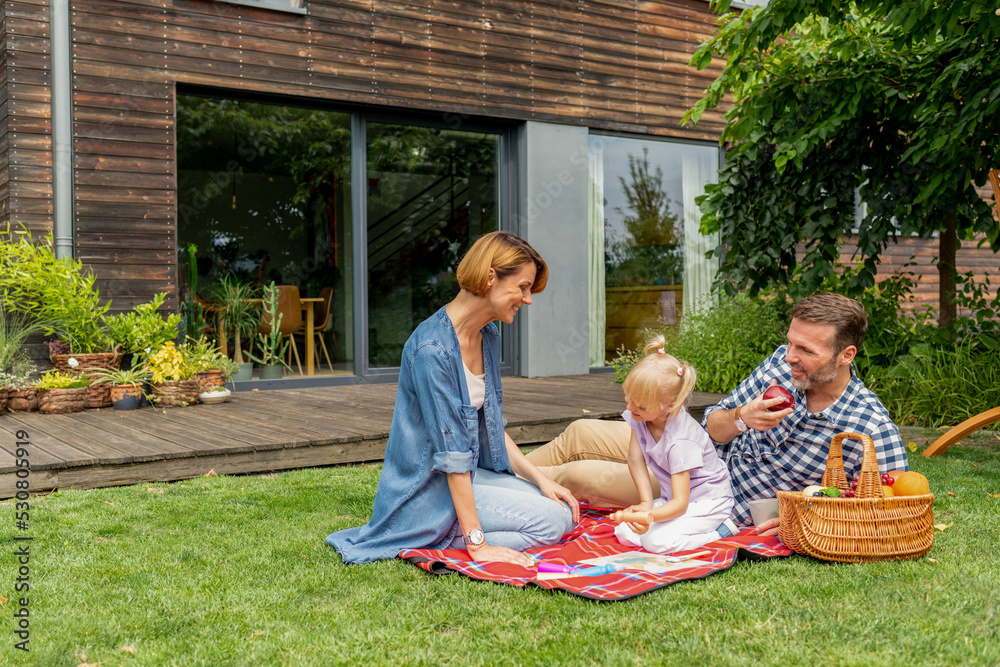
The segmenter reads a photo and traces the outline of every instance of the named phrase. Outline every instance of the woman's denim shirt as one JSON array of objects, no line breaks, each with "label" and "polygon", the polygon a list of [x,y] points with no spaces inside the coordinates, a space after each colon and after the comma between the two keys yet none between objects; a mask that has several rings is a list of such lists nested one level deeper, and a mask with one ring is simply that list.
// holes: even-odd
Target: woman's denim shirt
[{"label": "woman's denim shirt", "polygon": [[369,524],[332,533],[325,540],[342,554],[345,564],[393,558],[406,548],[445,549],[460,531],[446,473],[474,472],[479,467],[512,474],[504,440],[499,359],[500,344],[498,329],[492,322],[482,329],[486,392],[482,411],[470,405],[458,338],[444,307],[417,327],[404,346],[394,413],[383,466]]}]

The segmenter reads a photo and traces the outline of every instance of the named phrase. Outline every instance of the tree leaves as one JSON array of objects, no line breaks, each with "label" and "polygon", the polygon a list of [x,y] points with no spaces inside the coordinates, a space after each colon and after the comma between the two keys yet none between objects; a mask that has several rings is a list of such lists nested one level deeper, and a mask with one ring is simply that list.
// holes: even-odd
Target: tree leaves
[{"label": "tree leaves", "polygon": [[[695,123],[706,108],[717,105],[728,92],[734,99],[721,140],[732,144],[719,178],[726,188],[709,187],[700,203],[704,230],[722,230],[723,244],[714,254],[724,256],[719,280],[729,291],[797,280],[802,291],[817,287],[837,259],[836,246],[842,236],[855,234],[861,271],[851,281],[852,290],[873,284],[880,254],[898,233],[916,233],[926,238],[942,227],[946,215],[954,215],[959,238],[985,232],[994,250],[1000,250],[996,225],[972,184],[985,182],[986,171],[997,162],[1000,140],[1000,21],[983,18],[990,8],[967,0],[892,2],[872,0],[844,3],[834,0],[772,0],[770,4],[721,19],[719,30],[692,59],[693,64],[710,62],[710,54],[727,62],[723,72],[684,119]],[[854,217],[855,192],[868,204],[868,215],[859,222]],[[805,261],[798,265],[792,245],[806,243]]]}]

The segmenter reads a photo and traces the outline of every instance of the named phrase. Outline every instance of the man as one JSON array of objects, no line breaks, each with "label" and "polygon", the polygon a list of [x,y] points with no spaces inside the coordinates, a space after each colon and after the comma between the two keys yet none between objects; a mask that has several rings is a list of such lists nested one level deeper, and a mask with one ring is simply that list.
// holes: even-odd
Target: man
[{"label": "man", "polygon": [[[830,442],[836,434],[846,431],[864,433],[873,439],[880,471],[908,470],[906,454],[896,426],[881,403],[853,371],[852,364],[867,330],[867,317],[858,302],[837,294],[823,293],[808,297],[792,307],[787,341],[721,402],[707,409],[703,423],[728,467],[736,503],[733,518],[737,525],[750,526],[748,501],[775,496],[777,490],[798,490],[821,481]],[[625,464],[631,430],[624,423],[581,420],[570,425],[557,439],[527,455],[545,474],[592,504],[624,507],[634,503],[635,491]],[[844,471],[850,480],[859,474],[863,453],[860,441],[843,441]],[[772,413],[766,409],[781,403],[781,398],[762,400],[765,388],[777,384],[794,391],[796,406]],[[779,531],[777,518],[757,527],[758,534],[775,535]]]}]

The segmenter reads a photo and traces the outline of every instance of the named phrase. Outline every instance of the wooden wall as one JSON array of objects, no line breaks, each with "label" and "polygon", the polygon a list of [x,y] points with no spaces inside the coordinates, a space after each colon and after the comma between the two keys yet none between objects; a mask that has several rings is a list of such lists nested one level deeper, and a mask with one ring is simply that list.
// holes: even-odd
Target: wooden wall
[{"label": "wooden wall", "polygon": [[114,309],[127,308],[159,291],[168,291],[176,308],[176,209],[175,191],[173,94],[177,83],[440,113],[442,121],[455,125],[468,115],[577,124],[608,130],[714,140],[722,126],[720,113],[709,114],[697,128],[679,126],[680,118],[718,72],[695,72],[686,63],[700,41],[711,35],[714,19],[704,1],[613,2],[413,1],[305,0],[307,15],[284,13],[208,0],[90,0],[72,7],[76,224],[77,256],[97,272],[102,293],[114,297]]},{"label": "wooden wall", "polygon": [[43,233],[51,229],[52,203],[51,107],[49,33],[47,0],[28,0],[15,2],[4,0],[0,5],[0,225],[20,223],[34,232]]}]

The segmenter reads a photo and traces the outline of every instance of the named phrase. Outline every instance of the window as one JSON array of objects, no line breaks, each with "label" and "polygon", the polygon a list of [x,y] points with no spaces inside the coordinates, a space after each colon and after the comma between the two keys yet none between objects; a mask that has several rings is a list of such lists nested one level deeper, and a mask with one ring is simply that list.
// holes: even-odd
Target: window
[{"label": "window", "polygon": [[368,122],[367,135],[368,362],[370,367],[398,366],[405,341],[416,326],[459,293],[455,273],[459,261],[474,240],[485,233],[498,229],[498,162],[501,136],[497,133],[462,131],[402,124]]},{"label": "window", "polygon": [[[187,245],[195,244],[199,294],[209,298],[212,286],[226,272],[241,280],[263,285],[272,282],[299,287],[301,296],[318,297],[324,287],[333,287],[334,295],[328,322],[316,322],[317,330],[325,327],[324,340],[338,374],[353,373],[353,285],[350,114],[233,99],[177,95],[178,239],[182,267],[187,262]],[[188,270],[179,270],[179,277],[186,278]]]},{"label": "window", "polygon": [[592,262],[592,274],[603,274],[603,280],[591,280],[592,291],[603,289],[603,295],[592,295],[591,312],[599,314],[592,322],[591,365],[599,366],[616,356],[619,348],[633,349],[642,346],[646,328],[675,324],[684,308],[690,308],[707,298],[717,264],[704,256],[717,242],[700,234],[700,213],[694,201],[717,176],[719,151],[713,146],[591,134],[591,243],[604,247],[603,264]]}]

